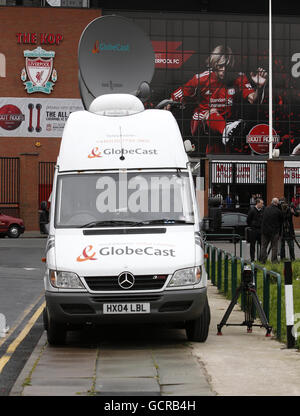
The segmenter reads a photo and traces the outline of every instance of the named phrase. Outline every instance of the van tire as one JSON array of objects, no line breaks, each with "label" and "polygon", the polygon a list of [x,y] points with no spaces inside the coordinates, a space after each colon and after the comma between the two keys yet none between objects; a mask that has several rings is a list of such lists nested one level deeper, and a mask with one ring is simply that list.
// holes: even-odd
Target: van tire
[{"label": "van tire", "polygon": [[189,321],[186,321],[186,325],[185,325],[187,337],[188,340],[194,342],[205,342],[207,338],[209,330],[210,320],[211,316],[210,313],[210,309],[207,298],[206,299],[206,300],[204,308],[202,314],[197,319]]},{"label": "van tire", "polygon": [[49,344],[55,346],[60,345],[64,345],[66,340],[66,332],[67,332],[64,325],[55,321],[50,318],[49,320],[49,315],[46,310],[46,312],[42,314],[44,315],[42,316],[46,316],[46,323],[44,319],[44,324],[47,328],[47,340]]},{"label": "van tire", "polygon": [[43,325],[45,330],[49,329],[48,328],[48,319],[46,307],[43,310]]}]

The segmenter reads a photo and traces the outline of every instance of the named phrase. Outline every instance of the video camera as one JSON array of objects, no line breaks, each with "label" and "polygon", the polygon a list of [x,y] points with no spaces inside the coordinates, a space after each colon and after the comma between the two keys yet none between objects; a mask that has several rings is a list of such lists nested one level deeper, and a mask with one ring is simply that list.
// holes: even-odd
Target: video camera
[{"label": "video camera", "polygon": [[279,208],[284,212],[286,212],[290,206],[289,205],[286,201],[285,199],[280,199],[279,202]]},{"label": "video camera", "polygon": [[249,265],[245,265],[243,269],[243,270],[241,278],[243,285],[247,285],[254,284],[253,276],[253,272],[251,266]]}]

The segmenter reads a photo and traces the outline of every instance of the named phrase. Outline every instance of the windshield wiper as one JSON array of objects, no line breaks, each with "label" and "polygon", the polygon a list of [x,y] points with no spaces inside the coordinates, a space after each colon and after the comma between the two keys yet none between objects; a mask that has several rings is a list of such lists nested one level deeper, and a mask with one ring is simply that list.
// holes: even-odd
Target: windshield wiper
[{"label": "windshield wiper", "polygon": [[162,219],[145,220],[140,222],[137,222],[132,225],[137,226],[142,225],[161,224],[169,225],[176,224],[194,224],[194,222],[190,221],[175,219],[162,218]]},{"label": "windshield wiper", "polygon": [[161,219],[157,219],[140,221],[120,220],[113,220],[93,221],[88,223],[84,225],[80,226],[80,228],[91,228],[101,226],[116,226],[120,225],[131,226],[139,226],[157,224],[171,225],[174,224],[194,224],[194,222],[190,221],[173,219],[163,218]]},{"label": "windshield wiper", "polygon": [[134,225],[137,223],[133,221],[119,220],[104,220],[100,221],[93,221],[79,227],[82,228],[91,228],[101,226],[109,226],[114,225],[112,226],[125,225]]}]

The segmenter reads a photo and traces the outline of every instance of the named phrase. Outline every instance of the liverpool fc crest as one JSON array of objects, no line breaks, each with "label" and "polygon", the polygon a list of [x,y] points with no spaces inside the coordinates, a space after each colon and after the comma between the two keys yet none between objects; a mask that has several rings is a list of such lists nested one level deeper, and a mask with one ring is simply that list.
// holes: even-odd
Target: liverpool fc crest
[{"label": "liverpool fc crest", "polygon": [[41,48],[42,47],[38,47],[32,51],[28,50],[24,50],[25,64],[25,68],[22,69],[21,74],[21,79],[23,82],[28,93],[41,92],[48,94],[50,94],[57,79],[57,73],[53,66],[53,60],[55,55],[55,51],[47,51]]}]

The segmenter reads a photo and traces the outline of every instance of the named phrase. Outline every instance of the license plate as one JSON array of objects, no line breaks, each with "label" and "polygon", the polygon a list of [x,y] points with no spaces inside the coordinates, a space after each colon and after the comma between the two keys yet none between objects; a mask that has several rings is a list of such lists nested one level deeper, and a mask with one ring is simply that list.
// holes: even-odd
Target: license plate
[{"label": "license plate", "polygon": [[130,313],[150,313],[150,303],[112,303],[108,304],[103,304],[103,313],[106,314],[123,314]]}]

